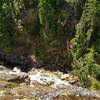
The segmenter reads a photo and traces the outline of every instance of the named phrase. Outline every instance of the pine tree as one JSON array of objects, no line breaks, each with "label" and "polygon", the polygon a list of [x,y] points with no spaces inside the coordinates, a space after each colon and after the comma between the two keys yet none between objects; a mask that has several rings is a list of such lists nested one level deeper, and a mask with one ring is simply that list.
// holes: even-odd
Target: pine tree
[{"label": "pine tree", "polygon": [[[76,33],[75,37],[72,41],[73,47],[72,53],[73,57],[73,65],[76,71],[76,68],[79,73],[78,74],[81,80],[82,85],[84,86],[88,86],[89,82],[87,80],[88,79],[88,75],[90,75],[94,77],[96,73],[95,74],[96,69],[100,70],[100,67],[96,67],[96,63],[94,58],[95,52],[95,48],[94,50],[95,43],[93,42],[95,42],[92,37],[94,37],[94,34],[97,34],[95,30],[95,26],[96,18],[98,17],[97,13],[100,12],[99,10],[98,12],[98,7],[97,9],[99,3],[98,0],[89,0],[85,3],[85,7],[82,13],[82,15],[80,21],[77,25],[76,29]],[[85,83],[86,81],[88,82],[86,83]],[[100,38],[99,36],[98,38]]]}]

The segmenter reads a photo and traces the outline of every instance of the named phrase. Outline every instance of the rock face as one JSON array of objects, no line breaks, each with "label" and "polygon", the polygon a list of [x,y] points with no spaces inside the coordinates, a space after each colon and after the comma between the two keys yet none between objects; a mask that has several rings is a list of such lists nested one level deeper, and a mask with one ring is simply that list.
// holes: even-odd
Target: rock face
[{"label": "rock face", "polygon": [[12,72],[11,70],[6,68],[7,67],[1,66],[0,67],[0,80],[7,80],[5,81],[12,79],[14,79],[18,77],[16,73],[13,74],[13,70]]},{"label": "rock face", "polygon": [[13,54],[8,54],[4,52],[0,52],[0,61],[2,64],[3,65],[7,67],[12,69],[17,66],[18,67],[22,70],[20,71],[27,72],[30,70],[31,70],[32,67],[37,67],[38,66],[38,62],[36,61],[35,56],[33,59],[33,55],[31,56],[20,56]]},{"label": "rock face", "polygon": [[[26,84],[30,84],[30,79],[26,73],[22,72],[21,71],[21,70],[15,67],[13,70],[7,69],[6,67],[2,66],[0,66],[0,80],[4,80],[9,82],[20,83],[25,82]],[[2,84],[1,83],[1,85],[2,85]]]}]

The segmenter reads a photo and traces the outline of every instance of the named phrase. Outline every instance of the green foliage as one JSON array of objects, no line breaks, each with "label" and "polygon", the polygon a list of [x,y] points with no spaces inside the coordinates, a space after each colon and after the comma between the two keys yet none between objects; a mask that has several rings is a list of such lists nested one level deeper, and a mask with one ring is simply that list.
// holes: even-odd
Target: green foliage
[{"label": "green foliage", "polygon": [[[95,49],[97,42],[95,44],[93,38],[96,34],[98,34],[95,30],[95,22],[97,17],[98,17],[96,13],[98,12],[98,7],[97,9],[98,1],[99,0],[88,0],[86,4],[85,3],[85,8],[82,14],[80,21],[77,25],[76,29],[76,33],[75,37],[72,41],[73,47],[72,51],[73,59],[73,64],[72,64],[74,69],[80,73],[78,73],[76,74],[80,77],[80,81],[82,86],[86,86],[86,87],[90,85],[90,82],[88,77],[89,75],[93,77],[94,77],[98,74],[95,74],[100,72],[100,65],[96,64],[95,58],[96,50],[100,50],[96,48]],[[99,38],[100,40],[100,37],[98,37]]]},{"label": "green foliage", "polygon": [[41,24],[45,24],[46,18],[46,2],[47,4],[46,0],[39,0],[38,3],[39,1],[38,5],[39,9],[39,16],[40,22]]},{"label": "green foliage", "polygon": [[76,55],[76,59],[80,58],[86,51],[89,45],[89,41],[91,37],[92,33],[93,34],[94,27],[95,13],[96,15],[95,10],[96,12],[95,6],[95,2],[91,3],[92,2],[89,2],[85,5],[87,5],[84,11],[83,12],[81,19],[79,23],[76,28],[76,33],[75,37],[77,37],[73,40],[75,43],[75,51],[73,51],[77,53],[75,53]]},{"label": "green foliage", "polygon": [[91,82],[89,89],[94,90],[100,90],[100,82],[99,81],[92,77],[88,78],[90,79],[90,84]]},{"label": "green foliage", "polygon": [[[46,54],[47,48],[49,47],[48,43],[48,39],[46,37],[45,33],[41,33],[39,37],[38,38],[38,45],[36,49],[36,56],[39,58],[43,58]],[[42,42],[41,43],[41,41],[42,41]]]},{"label": "green foliage", "polygon": [[87,1],[88,0],[64,0],[66,1],[73,5],[75,7],[77,19],[79,20],[81,16],[84,9],[85,5]]},{"label": "green foliage", "polygon": [[[63,0],[39,0],[38,2],[39,12],[39,16],[40,24],[42,25],[42,29],[40,35],[44,38],[42,42],[44,41],[48,42],[46,44],[47,46],[44,45],[40,47],[38,51],[42,52],[42,55],[45,55],[48,50],[49,52],[49,48],[57,49],[57,53],[58,52],[56,56],[60,59],[63,59],[63,63],[68,62],[69,64],[70,58],[70,54],[69,52],[65,50],[67,48],[66,43],[66,41],[69,41],[70,35],[67,35],[71,33],[70,29],[69,28],[66,23],[67,23],[67,20],[69,20],[69,17],[72,12],[68,12],[67,5],[70,6]],[[66,57],[64,56],[67,55]],[[57,63],[59,63],[58,61]],[[63,7],[64,6],[66,7]],[[46,35],[43,35],[44,34]],[[41,42],[40,43],[41,45]],[[52,59],[52,56],[51,57]],[[70,67],[70,64],[69,65]]]},{"label": "green foliage", "polygon": [[[10,45],[11,41],[8,40],[12,39],[9,37],[12,36],[10,29],[12,26],[12,22],[13,24],[12,19],[11,12],[8,10],[10,9],[8,5],[7,6],[8,2],[2,2],[4,1],[0,2],[0,38],[1,42],[0,43],[0,47],[3,48],[8,47]],[[9,23],[9,21],[10,21],[10,22]],[[12,31],[13,31],[13,30],[12,29]]]}]

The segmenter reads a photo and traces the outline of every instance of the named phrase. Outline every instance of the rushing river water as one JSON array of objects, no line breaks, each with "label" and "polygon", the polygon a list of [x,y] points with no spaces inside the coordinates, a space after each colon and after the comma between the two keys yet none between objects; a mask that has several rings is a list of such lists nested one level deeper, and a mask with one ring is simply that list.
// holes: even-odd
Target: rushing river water
[{"label": "rushing river water", "polygon": [[[63,74],[63,73],[58,71],[56,72],[52,72],[42,69],[34,69],[27,73],[22,72],[16,67],[12,70],[4,68],[6,67],[0,66],[0,79],[8,81],[9,79],[10,84],[15,83],[17,84],[18,85],[11,88],[9,88],[9,89],[5,87],[5,88],[0,90],[0,97],[5,96],[7,95],[5,94],[7,89],[9,90],[9,94],[13,95],[14,99],[15,98],[17,94],[17,98],[23,97],[28,98],[28,97],[32,98],[35,97],[39,99],[36,99],[37,100],[66,100],[67,97],[70,96],[75,96],[75,97],[79,96],[86,97],[90,97],[95,98],[93,97],[100,98],[100,92],[98,91],[90,91],[87,89],[70,84],[68,80],[65,80],[71,76],[68,74]],[[5,86],[4,85],[4,83],[2,84],[1,80],[0,82],[0,86]],[[18,81],[16,80],[24,80],[17,83]],[[27,85],[23,84],[25,83],[28,82],[28,84]],[[62,95],[65,99],[61,99],[62,97]],[[35,99],[27,99],[30,100],[35,100]],[[54,98],[58,98],[59,99],[54,99]],[[17,99],[20,100],[24,100],[22,99]],[[67,99],[70,100],[74,100],[72,99]],[[75,99],[78,100],[80,99]],[[95,99],[98,100],[100,99]],[[1,98],[0,100],[2,100]],[[13,98],[12,100],[14,100]],[[21,93],[23,94],[20,94]]]}]

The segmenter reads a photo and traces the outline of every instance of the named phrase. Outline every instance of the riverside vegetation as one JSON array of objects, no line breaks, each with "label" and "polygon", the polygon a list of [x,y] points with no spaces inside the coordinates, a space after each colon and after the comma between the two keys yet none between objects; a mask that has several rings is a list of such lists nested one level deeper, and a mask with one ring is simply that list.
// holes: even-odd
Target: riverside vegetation
[{"label": "riverside vegetation", "polygon": [[[6,63],[4,59],[8,59],[4,56],[2,60],[3,53],[3,51],[6,55],[10,55],[17,56],[17,59],[23,58],[27,58],[31,57],[34,61],[35,58],[40,64],[39,66],[52,70],[55,69],[55,71],[59,70],[65,73],[70,73],[78,77],[79,81],[77,85],[86,88],[93,90],[100,90],[100,0],[0,0],[0,62],[3,61],[3,63]],[[24,65],[28,67],[30,66]]]}]

